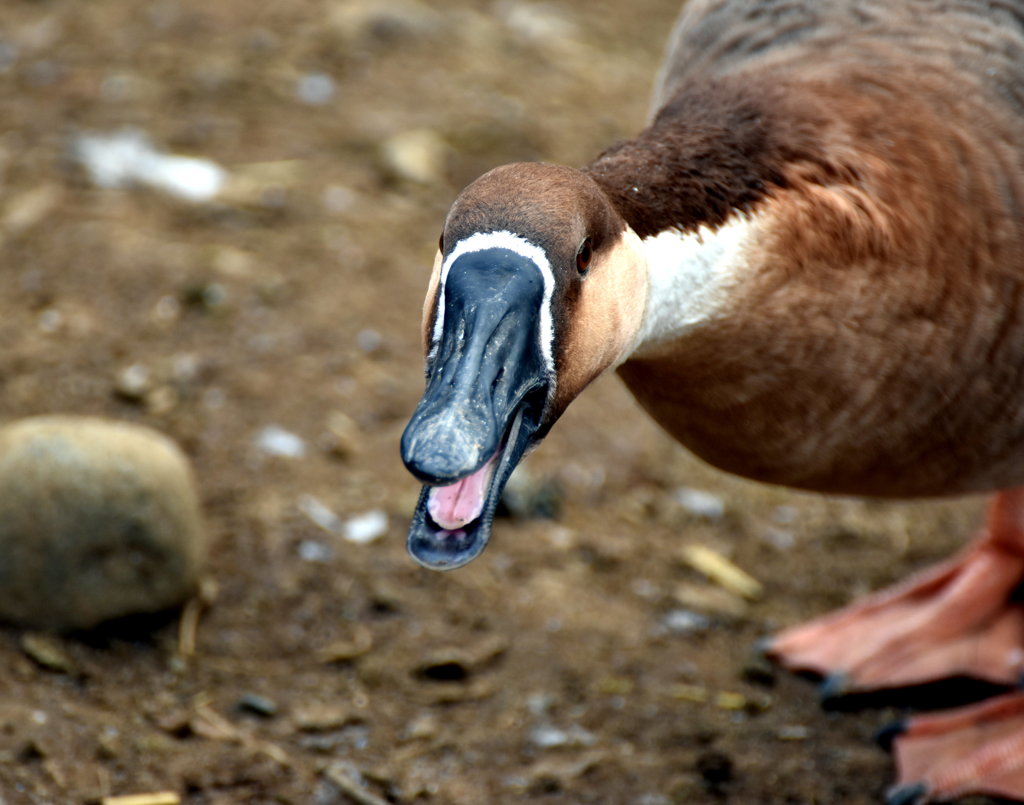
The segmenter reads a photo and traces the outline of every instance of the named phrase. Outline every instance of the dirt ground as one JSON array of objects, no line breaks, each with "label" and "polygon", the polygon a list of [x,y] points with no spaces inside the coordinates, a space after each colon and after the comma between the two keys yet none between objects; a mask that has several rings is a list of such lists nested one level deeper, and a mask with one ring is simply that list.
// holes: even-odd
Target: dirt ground
[{"label": "dirt ground", "polygon": [[[222,803],[680,803],[876,804],[892,775],[891,760],[871,736],[900,712],[888,706],[841,714],[820,709],[814,686],[755,660],[756,639],[942,557],[960,543],[981,515],[981,501],[900,505],[824,499],[738,481],[701,465],[659,432],[612,377],[589,389],[525,466],[527,479],[559,504],[554,517],[503,518],[484,557],[465,569],[443,575],[418,568],[404,553],[405,528],[418,488],[399,462],[397,440],[423,386],[417,326],[426,279],[445,209],[461,186],[494,164],[526,158],[578,164],[640,127],[661,48],[676,10],[675,0],[567,0],[538,4],[485,0],[288,0],[260,4],[244,0],[5,0],[0,16],[0,407],[6,420],[44,412],[88,413],[146,423],[177,438],[195,463],[211,539],[209,600],[192,635],[176,615],[144,628],[56,638],[48,662],[18,628],[0,630],[0,803],[89,803],[111,795],[170,791],[190,805]],[[159,149],[211,159],[231,173],[231,185],[214,203],[190,203],[144,188],[98,188],[72,159],[76,136],[142,130]],[[706,545],[758,578],[764,594],[747,601],[711,582],[683,561],[684,546]],[[376,511],[387,516],[386,533],[363,544],[347,540],[337,525]],[[302,456],[269,456],[255,441],[271,425],[303,439]],[[678,489],[703,489],[723,504],[697,513],[677,502]]]}]

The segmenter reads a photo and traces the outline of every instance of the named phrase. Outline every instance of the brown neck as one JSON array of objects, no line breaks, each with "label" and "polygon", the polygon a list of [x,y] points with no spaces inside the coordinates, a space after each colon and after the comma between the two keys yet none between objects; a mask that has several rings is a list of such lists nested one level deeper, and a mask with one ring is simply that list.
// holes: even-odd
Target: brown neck
[{"label": "brown neck", "polygon": [[685,84],[659,112],[652,124],[635,138],[612,146],[584,169],[606,193],[626,221],[643,238],[668,229],[695,230],[702,225],[716,229],[735,211],[749,212],[776,189],[787,187],[787,166],[796,162],[824,167],[819,135],[825,124],[819,116],[797,107],[784,88],[748,77],[737,79],[695,79]]}]

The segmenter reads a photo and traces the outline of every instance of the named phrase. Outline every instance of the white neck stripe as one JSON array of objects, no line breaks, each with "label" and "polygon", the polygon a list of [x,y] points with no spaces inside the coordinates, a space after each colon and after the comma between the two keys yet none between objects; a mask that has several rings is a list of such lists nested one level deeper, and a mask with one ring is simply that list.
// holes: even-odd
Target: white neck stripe
[{"label": "white neck stripe", "polygon": [[549,381],[549,401],[553,395],[555,386],[555,373],[553,352],[554,332],[552,308],[551,304],[554,290],[554,275],[545,251],[540,247],[515,234],[505,230],[493,232],[478,232],[458,242],[444,261],[441,268],[437,294],[438,300],[429,358],[433,359],[439,346],[444,324],[445,310],[445,286],[451,267],[458,258],[466,254],[491,249],[507,249],[527,259],[536,266],[542,277],[544,289],[540,312],[539,344]]},{"label": "white neck stripe", "polygon": [[641,355],[663,343],[672,342],[683,334],[706,323],[727,308],[733,296],[732,289],[747,273],[747,253],[761,220],[758,216],[737,215],[715,230],[704,227],[695,232],[665,231],[642,240],[647,259],[649,283],[647,302],[636,352]]}]

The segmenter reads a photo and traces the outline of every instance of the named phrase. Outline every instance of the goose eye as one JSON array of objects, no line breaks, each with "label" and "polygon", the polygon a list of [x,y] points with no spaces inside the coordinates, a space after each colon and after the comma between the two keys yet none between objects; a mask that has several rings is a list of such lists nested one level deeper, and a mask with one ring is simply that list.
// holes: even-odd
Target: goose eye
[{"label": "goose eye", "polygon": [[589,268],[592,257],[592,247],[591,240],[589,237],[584,240],[579,249],[576,256],[576,266],[580,274],[586,274]]}]

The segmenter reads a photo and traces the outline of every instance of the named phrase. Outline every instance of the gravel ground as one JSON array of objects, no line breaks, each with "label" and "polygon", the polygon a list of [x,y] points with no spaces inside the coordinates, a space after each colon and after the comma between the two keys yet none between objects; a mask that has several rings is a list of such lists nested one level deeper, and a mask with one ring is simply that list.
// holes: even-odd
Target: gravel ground
[{"label": "gravel ground", "polygon": [[[534,158],[577,165],[642,125],[651,80],[676,7],[666,0],[523,3],[476,0],[286,0],[276,3],[180,0],[7,0],[0,25],[0,407],[6,420],[42,413],[92,414],[143,423],[175,437],[195,466],[211,541],[209,579],[185,613],[71,637],[0,630],[0,802],[89,803],[114,795],[170,791],[184,803],[685,803],[877,803],[893,769],[871,735],[899,712],[886,706],[845,714],[820,710],[812,685],[759,663],[750,651],[757,638],[935,560],[958,545],[980,517],[980,501],[907,506],[824,499],[737,481],[697,463],[656,429],[612,377],[595,384],[524,467],[525,510],[500,522],[486,556],[451,575],[420,570],[404,553],[404,529],[418,490],[398,459],[397,439],[423,385],[417,320],[440,223],[458,188],[495,163]],[[714,583],[687,562],[693,545],[718,552],[757,578],[764,590],[748,599]],[[82,154],[116,134],[150,173],[89,173]],[[153,163],[162,153],[189,157],[190,184],[168,186]]]}]

